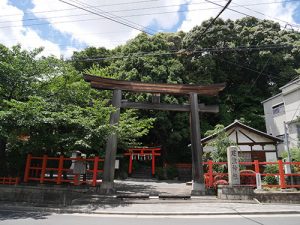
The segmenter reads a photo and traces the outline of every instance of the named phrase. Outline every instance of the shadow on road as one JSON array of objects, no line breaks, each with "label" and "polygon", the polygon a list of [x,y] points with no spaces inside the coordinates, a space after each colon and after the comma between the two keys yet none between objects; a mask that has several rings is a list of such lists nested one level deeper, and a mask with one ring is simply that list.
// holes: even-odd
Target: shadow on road
[{"label": "shadow on road", "polygon": [[132,183],[126,182],[122,182],[124,183],[117,183],[116,185],[116,189],[117,193],[121,193],[136,194],[143,194],[156,195],[164,193],[163,191],[156,189],[158,188],[154,186],[145,182],[137,183],[139,182]]},{"label": "shadow on road", "polygon": [[25,219],[29,218],[37,220],[47,219],[48,216],[52,214],[53,213],[41,212],[37,212],[19,211],[1,210],[0,211],[0,221],[10,220]]}]

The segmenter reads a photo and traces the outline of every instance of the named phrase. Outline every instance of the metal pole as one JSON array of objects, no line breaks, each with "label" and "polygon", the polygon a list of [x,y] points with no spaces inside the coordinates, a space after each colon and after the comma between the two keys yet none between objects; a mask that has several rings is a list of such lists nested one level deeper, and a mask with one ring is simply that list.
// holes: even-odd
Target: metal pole
[{"label": "metal pole", "polygon": [[[288,125],[285,121],[284,123],[284,130],[285,134],[284,135],[285,139],[285,143],[286,149],[288,155],[287,156],[287,161],[290,162],[292,161],[289,147],[288,132]],[[292,173],[292,168],[291,164],[288,164],[287,167],[288,169],[289,167],[289,171],[287,172]],[[291,185],[295,184],[294,183],[293,180],[293,176],[290,176]]]},{"label": "metal pole", "polygon": [[[114,184],[115,164],[117,148],[117,136],[116,132],[112,132],[108,138],[106,146],[105,158],[104,165],[104,169],[102,183],[100,187],[100,192],[108,194],[114,192]],[[120,117],[120,111],[121,103],[122,91],[120,90],[113,90],[112,106],[116,108],[116,110],[110,114],[110,125],[118,125],[118,124]]]},{"label": "metal pole", "polygon": [[196,93],[191,93],[190,96],[190,100],[191,110],[190,114],[191,138],[192,156],[193,174],[193,181],[192,194],[195,195],[205,195],[205,191],[204,176],[202,160],[203,150],[201,143],[200,126],[199,114],[198,109],[198,97]]}]

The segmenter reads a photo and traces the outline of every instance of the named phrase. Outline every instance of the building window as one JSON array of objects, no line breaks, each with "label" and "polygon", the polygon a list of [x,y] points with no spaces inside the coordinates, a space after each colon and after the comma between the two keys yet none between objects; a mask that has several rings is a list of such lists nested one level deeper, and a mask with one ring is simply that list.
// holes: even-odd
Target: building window
[{"label": "building window", "polygon": [[278,104],[272,107],[272,109],[273,115],[277,115],[285,113],[284,103],[279,103],[281,104]]}]

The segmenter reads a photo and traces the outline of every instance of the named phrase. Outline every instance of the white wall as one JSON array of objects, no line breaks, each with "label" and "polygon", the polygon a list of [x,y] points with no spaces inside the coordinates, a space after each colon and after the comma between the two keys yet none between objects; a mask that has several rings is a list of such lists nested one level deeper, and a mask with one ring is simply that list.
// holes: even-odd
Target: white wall
[{"label": "white wall", "polygon": [[279,96],[272,98],[268,101],[264,103],[263,102],[265,118],[266,126],[267,133],[271,135],[276,136],[283,135],[284,133],[284,126],[283,124],[285,120],[285,114],[279,114],[273,115],[273,111],[272,107],[281,103],[284,102],[283,99],[282,95],[279,95]]},{"label": "white wall", "polygon": [[[286,122],[290,125],[288,126],[289,140],[289,147],[299,146],[297,128],[295,123],[290,121],[297,119],[297,117],[300,117],[300,78],[298,80],[286,85],[281,88],[282,93],[271,98],[263,102],[265,116],[266,128],[268,134],[272,134],[274,136],[284,135],[284,122]],[[280,103],[283,102],[285,109],[285,113],[281,114],[273,115],[272,107]],[[279,152],[283,151],[282,146],[279,146]]]}]

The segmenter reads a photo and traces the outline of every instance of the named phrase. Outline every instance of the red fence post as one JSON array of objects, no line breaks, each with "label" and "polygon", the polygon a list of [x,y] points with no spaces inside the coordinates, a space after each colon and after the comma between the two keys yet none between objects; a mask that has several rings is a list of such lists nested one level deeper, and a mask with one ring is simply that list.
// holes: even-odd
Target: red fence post
[{"label": "red fence post", "polygon": [[44,155],[42,161],[42,167],[40,177],[40,183],[43,184],[44,182],[45,175],[46,171],[47,162],[48,156],[46,155]]},{"label": "red fence post", "polygon": [[153,149],[152,151],[152,176],[156,175],[155,174],[155,153]]},{"label": "red fence post", "polygon": [[97,155],[94,159],[94,164],[93,173],[93,177],[92,186],[93,186],[95,187],[97,183],[98,166],[99,158]]},{"label": "red fence post", "polygon": [[282,160],[278,160],[279,175],[280,177],[280,188],[284,189],[286,188],[285,177],[284,168]]},{"label": "red fence post", "polygon": [[30,168],[32,155],[30,154],[28,154],[27,157],[25,170],[24,175],[24,182],[27,183],[29,179]]},{"label": "red fence post", "polygon": [[259,162],[258,160],[254,160],[255,171],[256,173],[260,173]]},{"label": "red fence post", "polygon": [[58,185],[61,184],[61,180],[63,169],[64,157],[62,154],[59,158],[59,162],[57,176],[57,183]]},{"label": "red fence post", "polygon": [[128,173],[129,175],[132,174],[133,159],[133,154],[130,154],[129,157],[129,166]]},{"label": "red fence post", "polygon": [[209,187],[212,187],[213,185],[213,162],[214,161],[210,160],[208,162],[208,168],[209,182]]}]

